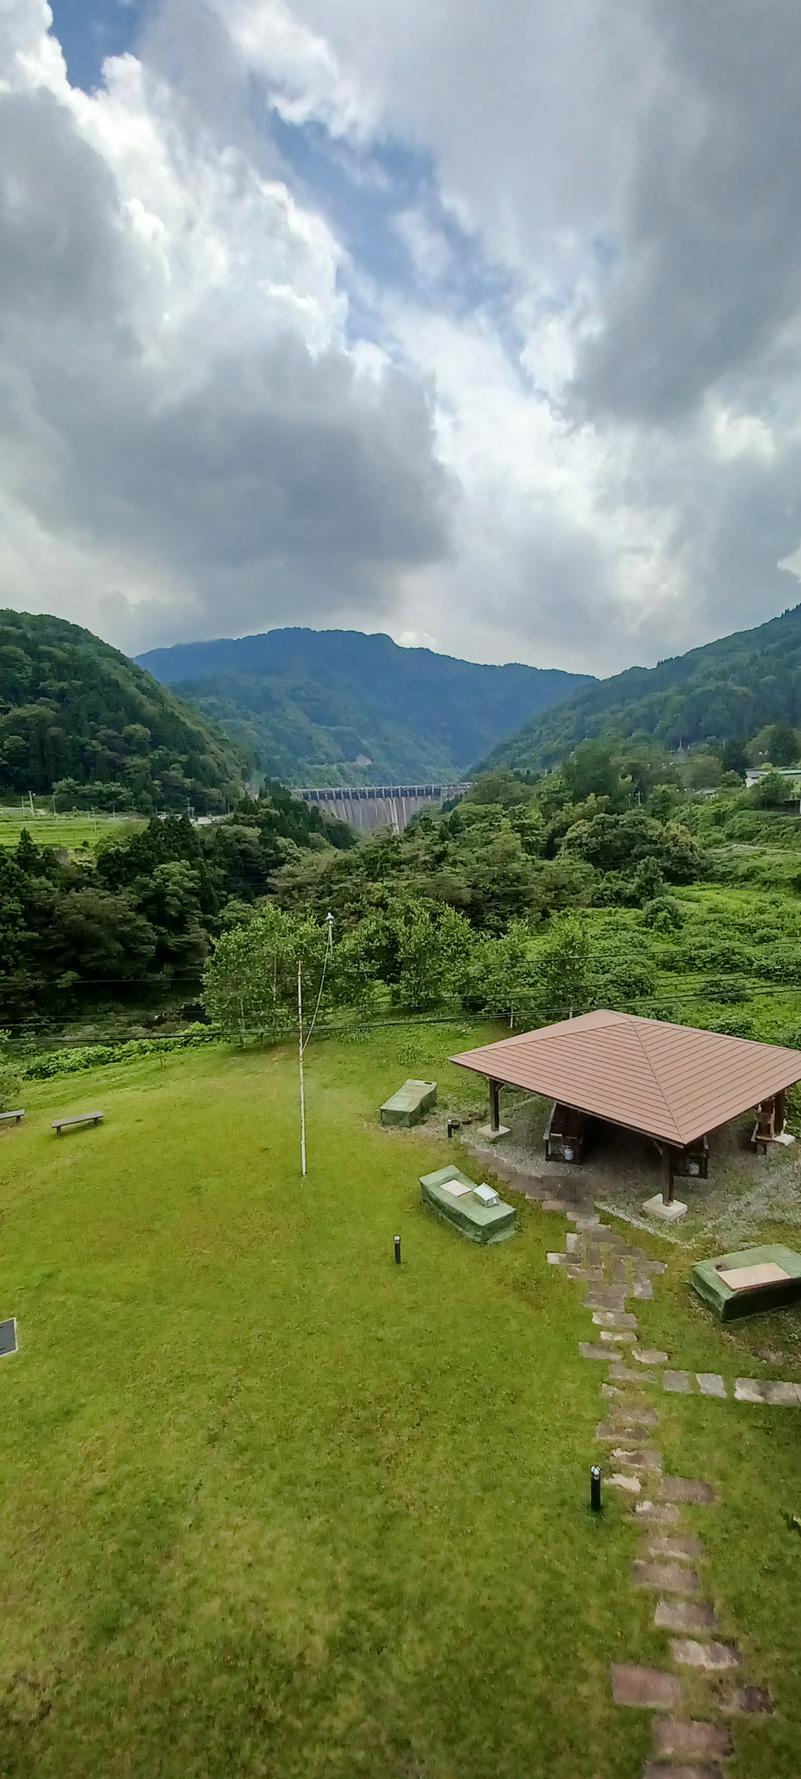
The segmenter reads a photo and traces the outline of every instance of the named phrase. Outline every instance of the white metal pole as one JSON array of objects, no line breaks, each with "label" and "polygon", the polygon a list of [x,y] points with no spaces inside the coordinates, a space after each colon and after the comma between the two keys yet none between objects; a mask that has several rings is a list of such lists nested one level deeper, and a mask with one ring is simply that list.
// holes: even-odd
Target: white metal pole
[{"label": "white metal pole", "polygon": [[299,1040],[299,1090],[300,1112],[301,1148],[301,1167],[302,1175],[305,1179],[307,1172],[304,1076],[303,1014],[302,1007],[302,975],[300,958],[297,967],[298,1034]]}]

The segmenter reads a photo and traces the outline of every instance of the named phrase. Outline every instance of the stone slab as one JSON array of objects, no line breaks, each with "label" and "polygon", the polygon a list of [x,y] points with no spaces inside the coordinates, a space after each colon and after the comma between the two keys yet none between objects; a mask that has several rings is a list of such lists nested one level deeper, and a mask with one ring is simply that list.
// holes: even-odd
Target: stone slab
[{"label": "stone slab", "polygon": [[572,1231],[567,1233],[566,1240],[566,1249],[568,1253],[574,1253],[580,1250],[580,1237],[576,1232]]},{"label": "stone slab", "polygon": [[655,1627],[669,1631],[701,1635],[717,1628],[717,1619],[714,1607],[710,1602],[697,1602],[660,1599],[657,1603],[654,1616]]},{"label": "stone slab", "polygon": [[650,1278],[645,1278],[640,1279],[635,1278],[632,1289],[632,1294],[635,1299],[642,1300],[650,1300],[653,1296],[653,1286]]},{"label": "stone slab", "polygon": [[679,1664],[689,1666],[709,1672],[718,1672],[732,1669],[740,1665],[740,1653],[736,1646],[714,1640],[702,1641],[687,1637],[670,1639],[670,1647],[672,1659]]},{"label": "stone slab", "polygon": [[704,1558],[704,1548],[701,1539],[694,1535],[673,1533],[675,1534],[657,1534],[649,1539],[646,1547],[649,1555],[660,1560],[665,1559],[690,1562]]},{"label": "stone slab", "polygon": [[655,1718],[652,1727],[655,1752],[669,1760],[701,1758],[726,1759],[733,1751],[733,1739],[727,1726],[707,1721],[664,1718]]},{"label": "stone slab", "polygon": [[601,1387],[601,1394],[606,1398],[622,1404],[636,1412],[640,1408],[647,1409],[647,1400],[644,1396],[630,1388],[615,1384],[605,1382]]},{"label": "stone slab", "polygon": [[567,1254],[559,1252],[549,1252],[546,1254],[547,1264],[555,1266],[567,1265],[568,1258]]},{"label": "stone slab", "polygon": [[608,1485],[631,1495],[637,1495],[641,1492],[642,1484],[638,1476],[619,1472],[613,1472],[607,1478]]},{"label": "stone slab", "polygon": [[792,1406],[801,1406],[801,1385],[795,1383],[778,1381],[768,1381],[765,1386],[769,1403],[773,1405]]},{"label": "stone slab", "polygon": [[632,1566],[635,1585],[660,1592],[673,1593],[683,1595],[696,1594],[699,1590],[699,1578],[694,1570],[679,1562],[647,1562],[637,1558]]},{"label": "stone slab", "polygon": [[640,1446],[643,1440],[643,1428],[638,1428],[628,1431],[615,1422],[609,1421],[599,1423],[596,1429],[596,1441],[600,1443],[611,1443],[616,1446],[625,1445],[628,1441],[633,1448]]},{"label": "stone slab", "polygon": [[610,1413],[611,1424],[618,1429],[619,1435],[635,1434],[640,1438],[658,1424],[658,1416],[654,1410],[636,1407],[632,1399],[625,1397],[625,1403],[632,1401],[632,1407],[624,1406],[616,1403]]},{"label": "stone slab", "polygon": [[648,1377],[642,1371],[638,1372],[624,1362],[629,1356],[629,1354],[616,1359],[614,1355],[610,1355],[611,1363],[609,1377],[612,1382],[620,1384],[631,1384],[640,1387],[646,1385],[649,1381]]},{"label": "stone slab", "polygon": [[696,1379],[701,1394],[708,1397],[725,1399],[727,1395],[726,1383],[720,1374],[698,1373]]},{"label": "stone slab", "polygon": [[646,1500],[636,1504],[635,1513],[642,1519],[654,1524],[665,1525],[674,1525],[678,1523],[679,1517],[679,1508],[673,1504],[657,1502]]},{"label": "stone slab", "polygon": [[640,1365],[648,1367],[661,1366],[667,1363],[669,1355],[660,1349],[653,1349],[637,1346],[630,1356]]},{"label": "stone slab", "polygon": [[608,1329],[617,1329],[636,1330],[637,1320],[633,1314],[623,1311],[602,1309],[594,1311],[592,1318],[593,1322],[596,1326]]},{"label": "stone slab", "polygon": [[773,1704],[768,1688],[747,1684],[740,1686],[725,1685],[721,1687],[716,1695],[717,1708],[725,1716],[752,1715],[769,1715],[773,1713]]},{"label": "stone slab", "polygon": [[610,1454],[611,1459],[619,1468],[627,1468],[640,1472],[660,1471],[662,1466],[661,1454],[656,1451],[646,1447],[629,1449],[622,1446]]},{"label": "stone slab", "polygon": [[646,1709],[674,1711],[678,1708],[681,1698],[681,1687],[679,1679],[671,1673],[642,1666],[613,1664],[611,1670],[614,1701],[618,1705]]},{"label": "stone slab", "polygon": [[623,1311],[625,1301],[624,1294],[618,1288],[602,1286],[594,1286],[585,1299],[585,1307],[592,1310],[599,1309],[607,1309],[615,1311]]},{"label": "stone slab", "polygon": [[643,1779],[723,1779],[723,1770],[718,1763],[689,1764],[683,1763],[679,1765],[659,1761],[647,1760],[643,1768]]},{"label": "stone slab", "polygon": [[666,1369],[661,1374],[661,1382],[664,1390],[671,1393],[688,1394],[692,1392],[694,1378],[689,1372]]},{"label": "stone slab", "polygon": [[765,1403],[768,1399],[766,1382],[756,1379],[747,1379],[737,1378],[734,1386],[735,1400],[752,1403]]},{"label": "stone slab", "polygon": [[580,1356],[585,1359],[592,1360],[600,1360],[608,1364],[610,1361],[610,1355],[608,1349],[602,1345],[597,1345],[587,1342],[579,1342],[579,1348]]},{"label": "stone slab", "polygon": [[636,1333],[627,1331],[615,1332],[606,1328],[601,1329],[599,1338],[601,1342],[615,1346],[626,1345],[632,1345],[636,1340]]},{"label": "stone slab", "polygon": [[750,1290],[763,1285],[782,1283],[790,1279],[791,1275],[781,1266],[775,1262],[770,1261],[751,1265],[742,1266],[726,1269],[722,1267],[717,1268],[721,1281],[734,1291]]},{"label": "stone slab", "polygon": [[715,1491],[710,1485],[700,1479],[669,1475],[665,1475],[662,1480],[660,1492],[663,1499],[681,1503],[701,1505],[712,1505],[716,1499]]},{"label": "stone slab", "polygon": [[510,1128],[501,1125],[496,1129],[489,1125],[478,1126],[477,1134],[484,1141],[493,1143],[510,1134]]}]

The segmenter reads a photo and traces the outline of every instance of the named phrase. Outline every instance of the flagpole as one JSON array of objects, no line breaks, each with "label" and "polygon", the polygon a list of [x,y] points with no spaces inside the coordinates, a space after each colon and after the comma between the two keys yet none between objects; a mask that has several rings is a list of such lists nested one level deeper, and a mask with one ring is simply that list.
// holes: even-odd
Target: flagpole
[{"label": "flagpole", "polygon": [[304,1073],[303,1017],[302,1000],[302,977],[301,962],[298,958],[297,969],[298,1031],[299,1045],[299,1090],[300,1112],[301,1152],[301,1167],[302,1177],[306,1177],[307,1172]]}]

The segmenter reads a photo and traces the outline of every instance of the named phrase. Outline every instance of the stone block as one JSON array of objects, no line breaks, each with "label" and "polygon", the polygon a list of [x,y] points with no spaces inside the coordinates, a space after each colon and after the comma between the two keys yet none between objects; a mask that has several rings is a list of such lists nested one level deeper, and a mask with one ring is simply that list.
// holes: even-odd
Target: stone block
[{"label": "stone block", "polygon": [[706,1721],[655,1718],[652,1726],[655,1751],[668,1760],[701,1758],[726,1759],[733,1751],[733,1742],[730,1730],[725,1726]]},{"label": "stone block", "polygon": [[747,1379],[737,1378],[735,1382],[735,1400],[752,1403],[764,1403],[768,1400],[767,1391],[767,1383],[757,1379]]},{"label": "stone block", "polygon": [[674,1525],[678,1523],[679,1517],[679,1508],[673,1504],[657,1502],[649,1500],[636,1503],[635,1512],[642,1520],[659,1525]]},{"label": "stone block", "polygon": [[691,1562],[703,1558],[704,1550],[701,1539],[694,1535],[673,1533],[671,1534],[656,1534],[648,1540],[647,1549],[649,1555],[656,1558]]},{"label": "stone block", "polygon": [[725,1399],[727,1394],[726,1384],[722,1376],[718,1374],[698,1373],[696,1378],[701,1394],[708,1397]]},{"label": "stone block", "polygon": [[694,1570],[679,1562],[648,1562],[638,1559],[633,1563],[633,1575],[636,1586],[657,1591],[682,1595],[696,1594],[699,1590],[699,1578]]},{"label": "stone block", "polygon": [[666,1202],[660,1192],[642,1203],[641,1209],[645,1215],[659,1221],[671,1224],[681,1221],[687,1214],[687,1204],[677,1198]]},{"label": "stone block", "polygon": [[661,1374],[661,1381],[663,1389],[668,1392],[686,1394],[692,1392],[693,1384],[693,1378],[689,1372],[666,1369]]},{"label": "stone block", "polygon": [[655,1610],[654,1619],[655,1627],[669,1631],[701,1635],[718,1627],[714,1606],[710,1603],[680,1600],[659,1599]]},{"label": "stone block", "polygon": [[660,1366],[666,1364],[669,1357],[667,1353],[659,1349],[651,1349],[637,1346],[630,1356],[641,1365],[648,1367]]},{"label": "stone block", "polygon": [[769,1715],[773,1713],[773,1703],[768,1689],[755,1685],[747,1684],[739,1686],[725,1685],[720,1688],[716,1696],[717,1707],[723,1715],[729,1716],[746,1715]]},{"label": "stone block", "polygon": [[681,1688],[679,1679],[669,1672],[636,1665],[613,1664],[611,1669],[614,1701],[619,1705],[645,1709],[675,1711],[681,1700]]},{"label": "stone block", "polygon": [[710,1672],[719,1672],[733,1669],[740,1665],[741,1658],[739,1650],[733,1645],[713,1640],[703,1641],[688,1637],[670,1639],[671,1658],[677,1663]]},{"label": "stone block", "polygon": [[665,1475],[662,1480],[660,1493],[663,1499],[681,1503],[704,1505],[714,1504],[716,1498],[714,1489],[703,1480],[678,1476]]}]

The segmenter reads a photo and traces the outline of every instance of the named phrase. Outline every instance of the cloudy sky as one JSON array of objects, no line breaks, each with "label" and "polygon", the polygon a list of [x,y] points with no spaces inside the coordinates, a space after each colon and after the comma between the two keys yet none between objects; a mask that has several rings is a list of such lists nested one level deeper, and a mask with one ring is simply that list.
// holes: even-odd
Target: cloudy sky
[{"label": "cloudy sky", "polygon": [[801,598],[801,302],[801,38],[797,0],[278,0],[52,0],[0,0],[0,603],[75,618],[126,649],[298,623],[371,629],[473,658],[613,671],[760,621]]}]

